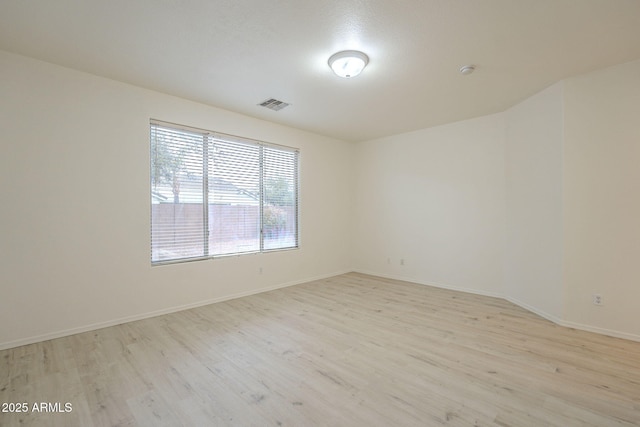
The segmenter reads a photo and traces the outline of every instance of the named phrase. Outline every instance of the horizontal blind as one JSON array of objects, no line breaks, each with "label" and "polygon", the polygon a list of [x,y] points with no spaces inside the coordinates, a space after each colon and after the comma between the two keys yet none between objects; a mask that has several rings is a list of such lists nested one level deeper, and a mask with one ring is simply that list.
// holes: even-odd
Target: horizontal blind
[{"label": "horizontal blind", "polygon": [[210,239],[209,244],[213,255],[223,255],[258,251],[260,247],[260,202],[259,197],[260,175],[260,146],[251,144],[241,143],[212,138],[210,151],[211,157],[209,164],[210,185],[209,190],[209,215]]},{"label": "horizontal blind", "polygon": [[158,201],[152,204],[151,224],[152,228],[152,262],[205,256],[203,229],[204,225],[203,194],[203,135],[195,133],[152,125],[151,130],[151,171],[152,201]]},{"label": "horizontal blind", "polygon": [[209,131],[152,121],[150,130],[151,142],[151,263],[157,263],[298,247],[298,150]]},{"label": "horizontal blind", "polygon": [[297,223],[298,199],[297,178],[297,152],[264,146],[263,151],[263,249],[268,250],[298,247],[297,234],[298,236]]}]

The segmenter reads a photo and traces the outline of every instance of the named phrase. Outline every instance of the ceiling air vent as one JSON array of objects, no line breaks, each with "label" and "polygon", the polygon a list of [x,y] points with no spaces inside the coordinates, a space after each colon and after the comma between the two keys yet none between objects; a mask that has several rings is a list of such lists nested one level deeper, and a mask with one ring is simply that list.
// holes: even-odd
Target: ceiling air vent
[{"label": "ceiling air vent", "polygon": [[291,104],[272,98],[270,98],[259,104],[257,104],[261,106],[275,111],[278,111],[290,105]]}]

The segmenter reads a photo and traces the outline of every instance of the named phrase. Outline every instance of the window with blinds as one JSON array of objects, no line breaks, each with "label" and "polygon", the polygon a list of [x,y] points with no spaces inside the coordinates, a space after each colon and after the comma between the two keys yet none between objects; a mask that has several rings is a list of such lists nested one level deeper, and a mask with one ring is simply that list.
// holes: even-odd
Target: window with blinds
[{"label": "window with blinds", "polygon": [[153,264],[201,259],[228,255],[298,248],[298,150],[218,133],[153,121],[150,125],[151,189],[151,260]]}]

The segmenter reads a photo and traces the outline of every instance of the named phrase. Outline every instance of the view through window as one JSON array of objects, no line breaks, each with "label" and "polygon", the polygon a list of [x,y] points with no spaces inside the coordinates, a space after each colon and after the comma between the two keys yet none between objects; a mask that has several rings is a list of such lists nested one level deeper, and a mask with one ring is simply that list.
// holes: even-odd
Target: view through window
[{"label": "view through window", "polygon": [[298,243],[298,150],[218,133],[152,121],[150,126],[151,188],[151,262],[157,263],[206,258],[217,256],[296,248]]}]

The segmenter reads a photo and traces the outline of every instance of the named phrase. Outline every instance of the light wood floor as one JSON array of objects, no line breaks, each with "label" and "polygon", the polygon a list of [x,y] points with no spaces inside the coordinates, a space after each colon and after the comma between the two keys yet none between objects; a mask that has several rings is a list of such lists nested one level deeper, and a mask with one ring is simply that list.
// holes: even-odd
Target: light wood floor
[{"label": "light wood floor", "polygon": [[352,273],[328,279],[145,320],[0,352],[0,402],[55,402],[72,404],[72,413],[0,414],[0,425],[117,426],[205,426],[216,425],[259,426],[564,426],[640,426],[640,343],[559,327],[506,301]]}]

